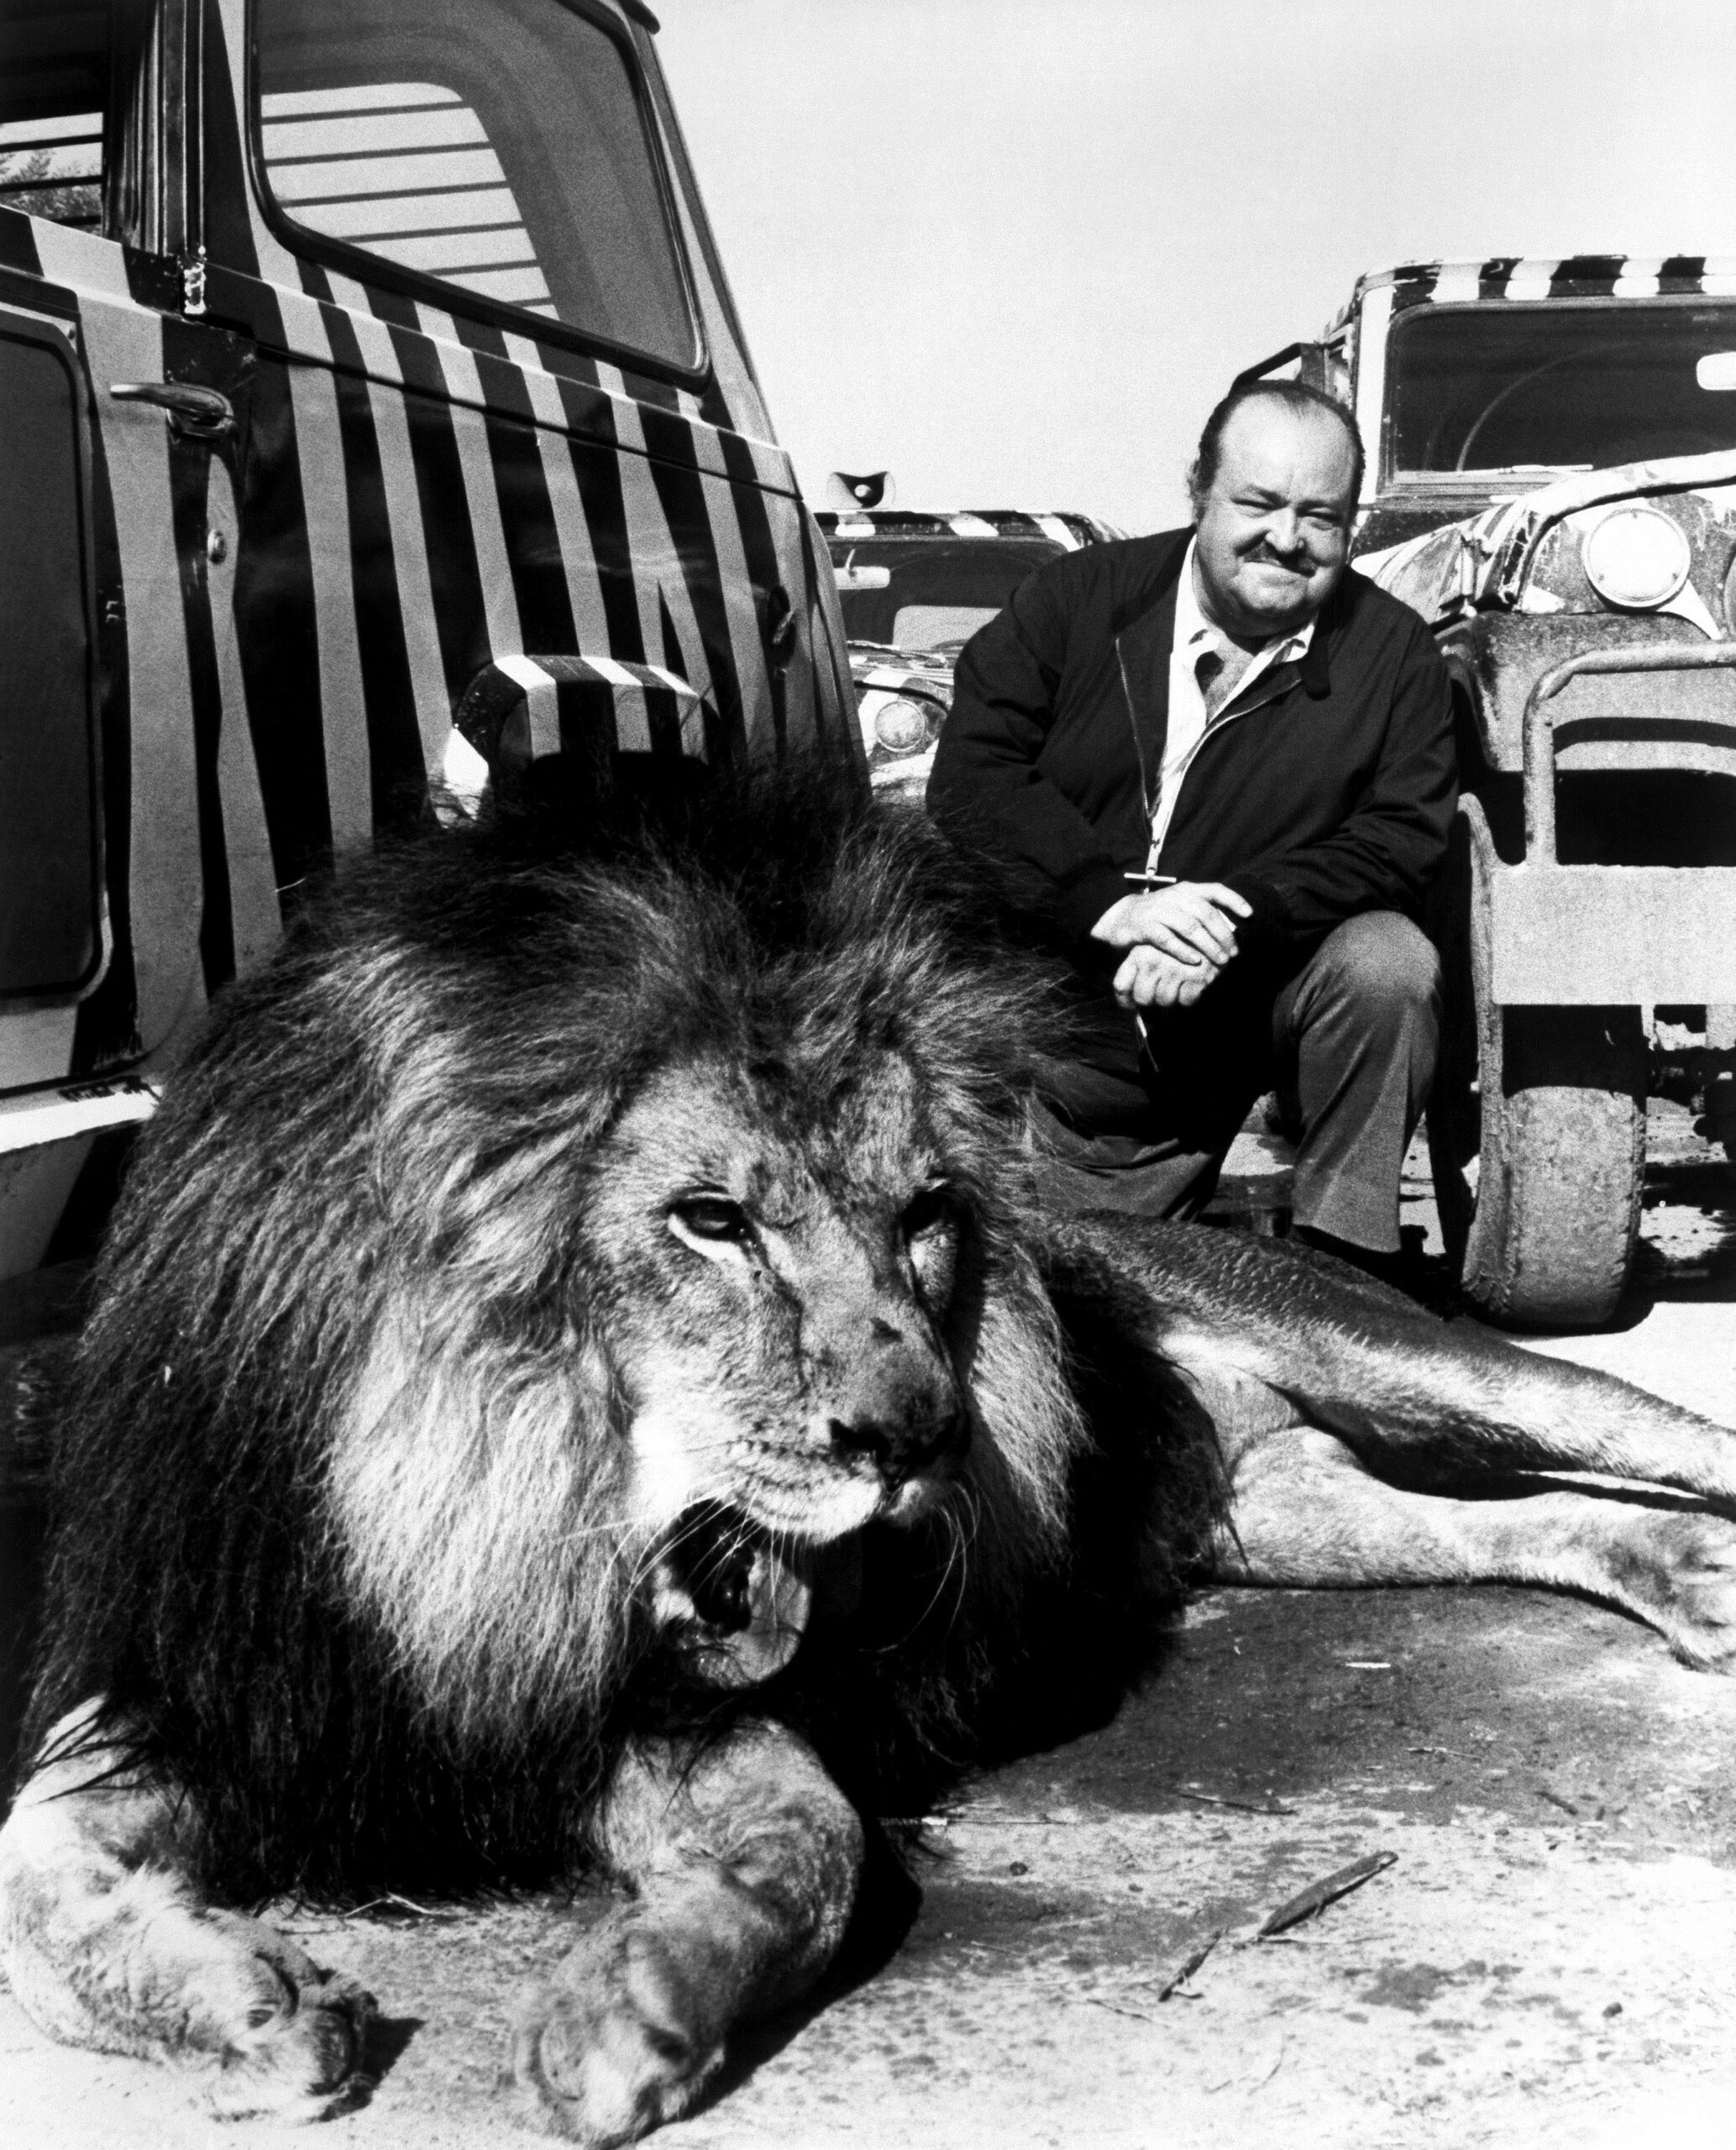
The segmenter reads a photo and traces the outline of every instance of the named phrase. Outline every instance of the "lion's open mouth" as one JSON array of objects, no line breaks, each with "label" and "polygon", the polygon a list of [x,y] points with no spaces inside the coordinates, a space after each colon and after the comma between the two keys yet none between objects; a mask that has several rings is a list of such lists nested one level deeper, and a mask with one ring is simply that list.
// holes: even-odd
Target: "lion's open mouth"
[{"label": "lion's open mouth", "polygon": [[859,1587],[861,1548],[854,1537],[822,1546],[768,1532],[737,1510],[721,1502],[706,1501],[688,1508],[679,1519],[664,1554],[660,1612],[688,1628],[696,1662],[708,1683],[732,1687],[756,1685],[772,1677],[792,1660],[816,1610],[840,1614],[851,1608]]}]

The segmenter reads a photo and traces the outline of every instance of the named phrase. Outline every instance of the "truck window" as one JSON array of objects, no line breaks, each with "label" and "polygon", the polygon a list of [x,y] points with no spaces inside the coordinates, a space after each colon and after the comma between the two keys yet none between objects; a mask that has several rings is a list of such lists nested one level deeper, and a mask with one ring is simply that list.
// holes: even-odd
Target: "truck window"
[{"label": "truck window", "polygon": [[294,244],[373,281],[379,272],[333,250],[357,249],[401,276],[429,277],[489,304],[522,310],[685,370],[700,355],[681,267],[633,64],[616,36],[566,0],[438,0],[409,12],[396,0],[258,0],[260,152],[263,175]]},{"label": "truck window", "polygon": [[0,206],[94,231],[102,222],[102,128],[108,63],[108,6],[57,5],[54,0],[0,0]]},{"label": "truck window", "polygon": [[1388,345],[1391,469],[1396,472],[1444,472],[1536,466],[1601,467],[1646,459],[1706,453],[1736,448],[1736,396],[1722,390],[1719,370],[1707,362],[1736,353],[1736,306],[1663,302],[1598,305],[1419,307],[1395,322]]},{"label": "truck window", "polygon": [[63,338],[24,317],[0,309],[0,411],[6,421],[0,525],[0,997],[73,993],[89,981],[100,952],[96,821],[78,414],[79,380]]}]

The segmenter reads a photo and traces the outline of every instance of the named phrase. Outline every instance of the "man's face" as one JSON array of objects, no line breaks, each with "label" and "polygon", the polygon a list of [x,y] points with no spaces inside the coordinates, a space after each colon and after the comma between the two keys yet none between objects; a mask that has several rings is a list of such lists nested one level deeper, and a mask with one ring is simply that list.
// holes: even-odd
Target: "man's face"
[{"label": "man's face", "polygon": [[1255,397],[1233,412],[1222,435],[1218,473],[1199,511],[1197,538],[1199,593],[1207,616],[1232,637],[1261,640],[1298,627],[1323,605],[1340,577],[1348,553],[1355,464],[1345,430],[1326,412],[1298,412],[1269,397]]}]

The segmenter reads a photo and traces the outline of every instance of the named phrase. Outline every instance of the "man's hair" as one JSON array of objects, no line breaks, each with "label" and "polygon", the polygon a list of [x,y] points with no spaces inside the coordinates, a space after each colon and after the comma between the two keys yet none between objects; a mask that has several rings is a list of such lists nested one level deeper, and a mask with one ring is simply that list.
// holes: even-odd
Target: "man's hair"
[{"label": "man's hair", "polygon": [[1223,433],[1233,412],[1256,397],[1275,401],[1300,416],[1313,411],[1323,412],[1342,425],[1351,448],[1353,470],[1350,501],[1352,507],[1361,494],[1365,464],[1363,444],[1353,415],[1345,405],[1321,390],[1301,381],[1259,380],[1235,385],[1210,412],[1203,431],[1195,459],[1187,475],[1188,490],[1196,519],[1219,471]]}]

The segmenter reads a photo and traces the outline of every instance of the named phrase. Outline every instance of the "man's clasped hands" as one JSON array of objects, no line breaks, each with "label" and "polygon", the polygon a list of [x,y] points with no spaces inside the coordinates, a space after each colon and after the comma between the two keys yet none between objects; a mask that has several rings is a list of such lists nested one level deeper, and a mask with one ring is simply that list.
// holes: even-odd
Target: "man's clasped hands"
[{"label": "man's clasped hands", "polygon": [[1222,884],[1182,882],[1127,895],[1110,907],[1091,930],[1094,939],[1127,952],[1113,980],[1114,997],[1124,1009],[1191,1007],[1237,953],[1236,924],[1251,915],[1251,905],[1235,890]]}]

